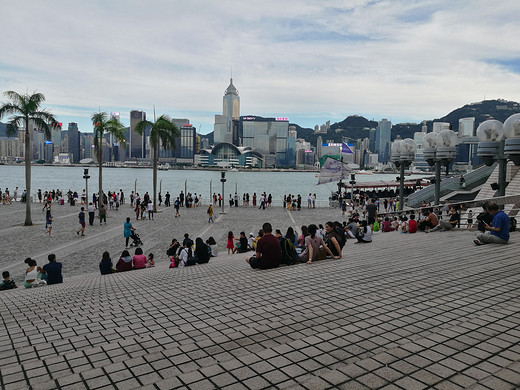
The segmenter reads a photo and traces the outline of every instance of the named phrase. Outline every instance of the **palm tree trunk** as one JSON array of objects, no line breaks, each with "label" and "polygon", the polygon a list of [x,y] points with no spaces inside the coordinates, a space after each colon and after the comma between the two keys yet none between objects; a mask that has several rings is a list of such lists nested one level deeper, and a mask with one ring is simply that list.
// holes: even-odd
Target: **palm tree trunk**
[{"label": "palm tree trunk", "polygon": [[154,213],[157,212],[157,206],[156,208],[157,202],[157,178],[158,158],[158,147],[157,145],[153,147],[153,209]]},{"label": "palm tree trunk", "polygon": [[32,151],[31,132],[29,128],[29,120],[27,117],[25,120],[25,126],[26,130],[25,135],[25,168],[26,190],[26,216],[24,226],[33,226],[31,215],[31,173]]},{"label": "palm tree trunk", "polygon": [[98,206],[104,203],[104,196],[102,188],[102,135],[101,133],[98,137],[98,164],[99,168],[98,179],[98,183],[99,187],[98,192]]}]

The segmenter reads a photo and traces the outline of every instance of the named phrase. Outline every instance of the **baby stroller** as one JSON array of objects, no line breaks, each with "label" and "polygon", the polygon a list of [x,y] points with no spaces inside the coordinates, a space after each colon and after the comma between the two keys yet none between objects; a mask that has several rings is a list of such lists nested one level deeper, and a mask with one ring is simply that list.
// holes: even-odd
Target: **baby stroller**
[{"label": "baby stroller", "polygon": [[139,234],[138,234],[134,231],[131,237],[133,240],[133,242],[129,245],[132,246],[140,246],[144,244],[140,238]]}]

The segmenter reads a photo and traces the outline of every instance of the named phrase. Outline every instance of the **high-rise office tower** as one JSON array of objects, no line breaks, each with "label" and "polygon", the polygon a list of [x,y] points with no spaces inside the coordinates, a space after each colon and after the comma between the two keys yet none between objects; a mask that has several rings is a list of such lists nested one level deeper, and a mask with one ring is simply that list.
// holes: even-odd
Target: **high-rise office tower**
[{"label": "high-rise office tower", "polygon": [[80,135],[77,123],[71,122],[68,126],[68,153],[72,155],[72,162],[76,163],[80,161],[81,159],[80,136]]},{"label": "high-rise office tower", "polygon": [[470,137],[474,136],[475,118],[476,117],[466,117],[468,118],[463,118],[459,119],[459,123],[458,136],[461,137]]},{"label": "high-rise office tower", "polygon": [[129,139],[127,143],[128,153],[129,159],[144,158],[146,157],[146,153],[145,149],[146,147],[145,140],[146,134],[141,135],[136,132],[135,129],[138,123],[146,119],[146,113],[142,111],[132,110],[130,113],[130,132]]},{"label": "high-rise office tower", "polygon": [[214,134],[214,143],[226,142],[233,143],[233,140],[237,138],[234,134],[234,126],[233,119],[238,120],[240,116],[240,99],[238,91],[233,84],[233,80],[231,77],[229,86],[227,88],[223,97],[223,115],[215,115]]},{"label": "high-rise office tower", "polygon": [[376,130],[376,150],[375,150],[378,155],[379,162],[383,163],[387,163],[390,158],[390,153],[391,133],[392,123],[386,119],[382,119],[382,120],[378,122],[378,126]]}]

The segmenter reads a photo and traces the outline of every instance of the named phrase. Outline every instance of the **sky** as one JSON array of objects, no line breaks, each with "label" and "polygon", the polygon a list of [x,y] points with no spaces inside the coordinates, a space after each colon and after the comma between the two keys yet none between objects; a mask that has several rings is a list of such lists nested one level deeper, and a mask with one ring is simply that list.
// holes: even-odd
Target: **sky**
[{"label": "sky", "polygon": [[414,122],[441,117],[464,104],[490,99],[520,100],[520,0],[458,0],[190,0],[92,0],[86,1],[54,0],[2,1],[0,44],[0,92],[12,90],[22,93],[42,92],[46,98],[44,105],[66,127],[69,122],[77,122],[81,132],[92,131],[90,116],[99,110],[120,113],[121,122],[128,127],[130,109],[144,110],[153,120],[153,106],[157,115],[166,114],[176,118],[188,118],[202,135],[213,131],[214,115],[222,113],[222,97],[231,76],[241,98],[240,114],[287,118],[305,128],[340,121],[350,115],[362,115],[370,119],[389,118],[393,123]]}]

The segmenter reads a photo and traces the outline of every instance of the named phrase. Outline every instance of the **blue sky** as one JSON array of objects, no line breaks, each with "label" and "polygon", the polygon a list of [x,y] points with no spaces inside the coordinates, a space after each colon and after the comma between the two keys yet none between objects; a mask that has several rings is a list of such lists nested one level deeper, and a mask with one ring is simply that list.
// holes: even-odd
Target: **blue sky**
[{"label": "blue sky", "polygon": [[241,94],[241,115],[283,116],[307,128],[329,120],[333,123],[353,114],[363,115],[370,119],[388,118],[395,123],[437,118],[467,103],[496,98],[520,101],[520,67],[520,24],[515,19],[520,12],[520,2],[513,0],[494,2],[486,0],[320,0],[277,1],[271,0],[192,0],[153,0],[146,2],[130,0],[93,0],[81,2],[24,0],[2,4],[0,91],[41,91],[47,98],[45,105],[62,123],[78,122],[81,131],[91,131],[89,117],[94,111],[120,112],[122,122],[128,126],[130,109],[145,110],[151,118],[154,104],[158,113],[189,119],[203,134],[212,131],[215,114],[221,113],[223,93],[229,82],[231,67],[235,85]]}]

